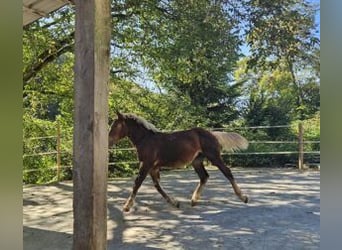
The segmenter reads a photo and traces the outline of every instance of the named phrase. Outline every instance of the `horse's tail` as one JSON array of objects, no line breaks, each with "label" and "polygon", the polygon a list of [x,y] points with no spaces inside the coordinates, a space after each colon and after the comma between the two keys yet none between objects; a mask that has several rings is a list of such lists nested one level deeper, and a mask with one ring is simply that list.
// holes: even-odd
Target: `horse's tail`
[{"label": "horse's tail", "polygon": [[247,139],[239,134],[234,132],[227,132],[215,131],[211,131],[211,132],[217,139],[219,143],[222,147],[222,150],[233,152],[237,150],[242,150],[247,149],[249,144]]}]

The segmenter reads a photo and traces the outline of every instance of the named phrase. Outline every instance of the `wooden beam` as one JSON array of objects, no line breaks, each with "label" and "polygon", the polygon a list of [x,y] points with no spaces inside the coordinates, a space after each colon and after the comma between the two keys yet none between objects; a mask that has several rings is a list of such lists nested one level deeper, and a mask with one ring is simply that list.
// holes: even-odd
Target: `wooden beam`
[{"label": "wooden beam", "polygon": [[108,119],[107,86],[109,78],[110,25],[110,0],[76,0],[75,59],[75,108],[73,173],[74,193],[73,199],[74,219],[73,250],[107,249],[107,174],[108,152]]},{"label": "wooden beam", "polygon": [[303,141],[304,131],[302,122],[299,122],[298,127],[298,144],[299,148],[298,149],[299,153],[298,158],[298,166],[300,170],[303,170],[304,166],[304,145]]}]

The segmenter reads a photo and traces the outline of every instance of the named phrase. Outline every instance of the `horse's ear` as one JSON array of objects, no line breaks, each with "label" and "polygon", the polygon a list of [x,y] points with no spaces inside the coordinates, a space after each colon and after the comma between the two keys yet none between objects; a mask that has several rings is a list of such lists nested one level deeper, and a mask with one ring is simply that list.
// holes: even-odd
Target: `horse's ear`
[{"label": "horse's ear", "polygon": [[125,119],[124,118],[123,114],[118,111],[116,111],[116,113],[118,117],[118,119],[123,120],[121,119]]}]

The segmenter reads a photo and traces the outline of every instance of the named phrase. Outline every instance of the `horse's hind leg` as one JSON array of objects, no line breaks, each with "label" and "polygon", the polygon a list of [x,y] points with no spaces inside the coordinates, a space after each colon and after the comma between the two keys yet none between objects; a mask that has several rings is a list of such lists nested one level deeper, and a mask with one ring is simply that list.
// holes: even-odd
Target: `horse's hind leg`
[{"label": "horse's hind leg", "polygon": [[153,181],[154,185],[157,190],[167,201],[169,203],[178,208],[179,208],[180,205],[179,202],[174,199],[166,194],[160,185],[160,172],[158,168],[154,168],[150,173],[150,175]]},{"label": "horse's hind leg", "polygon": [[135,180],[132,191],[123,208],[124,212],[128,212],[133,205],[134,204],[134,200],[136,196],[137,192],[140,187],[142,183],[146,177],[149,171],[149,165],[146,165],[142,163],[141,164],[138,175]]},{"label": "horse's hind leg", "polygon": [[193,193],[191,200],[191,205],[194,206],[196,205],[201,195],[202,190],[207,181],[209,177],[209,175],[205,169],[203,163],[204,157],[202,156],[198,156],[192,163],[192,165],[194,168],[200,179],[200,181]]},{"label": "horse's hind leg", "polygon": [[248,196],[242,194],[242,192],[239,187],[235,181],[235,180],[232,173],[231,172],[230,168],[225,165],[219,153],[211,155],[206,155],[208,159],[213,165],[217,166],[220,170],[230,182],[236,195],[245,203],[248,203]]}]

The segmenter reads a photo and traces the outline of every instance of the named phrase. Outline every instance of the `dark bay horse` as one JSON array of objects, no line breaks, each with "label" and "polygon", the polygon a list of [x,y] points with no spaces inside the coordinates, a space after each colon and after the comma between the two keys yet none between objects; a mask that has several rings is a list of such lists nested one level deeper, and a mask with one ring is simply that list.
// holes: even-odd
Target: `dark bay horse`
[{"label": "dark bay horse", "polygon": [[248,142],[245,138],[236,133],[216,132],[211,132],[201,128],[197,128],[169,133],[164,133],[160,131],[144,119],[133,114],[124,114],[117,112],[118,117],[112,124],[109,134],[109,147],[116,143],[121,139],[127,136],[136,147],[140,166],[139,173],[135,180],[133,189],[123,208],[127,212],[132,207],[138,190],[148,174],[150,175],[157,190],[167,201],[176,207],[179,207],[179,202],[166,194],[160,185],[160,167],[181,167],[191,163],[199,177],[200,181],[192,195],[191,204],[195,205],[200,197],[202,189],[210,176],[205,169],[203,163],[206,157],[211,163],[219,168],[224,175],[230,182],[236,195],[244,202],[248,203],[248,197],[242,193],[239,187],[235,181],[230,169],[224,163],[220,155],[220,150],[234,150],[247,148]]}]

